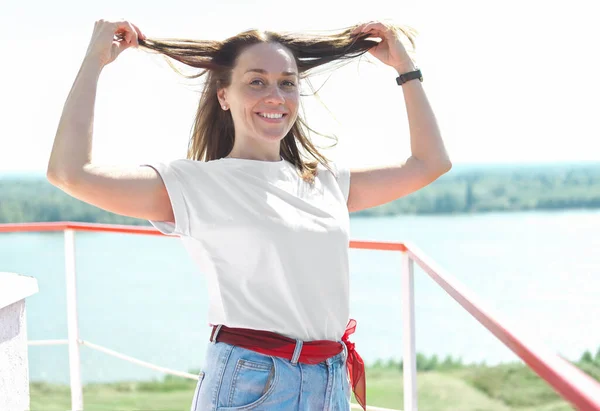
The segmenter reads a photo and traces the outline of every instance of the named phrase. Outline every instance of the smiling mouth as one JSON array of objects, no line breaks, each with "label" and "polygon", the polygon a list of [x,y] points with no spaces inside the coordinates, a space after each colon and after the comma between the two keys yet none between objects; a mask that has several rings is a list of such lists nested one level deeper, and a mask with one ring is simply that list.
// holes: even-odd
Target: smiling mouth
[{"label": "smiling mouth", "polygon": [[284,113],[260,113],[259,111],[258,115],[263,118],[274,119],[280,119],[286,116],[288,114]]}]

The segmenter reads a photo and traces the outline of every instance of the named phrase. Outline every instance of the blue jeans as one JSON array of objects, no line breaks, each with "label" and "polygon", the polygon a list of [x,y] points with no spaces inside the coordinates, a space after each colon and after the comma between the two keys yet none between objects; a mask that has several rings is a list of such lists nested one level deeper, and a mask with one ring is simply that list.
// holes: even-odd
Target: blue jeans
[{"label": "blue jeans", "polygon": [[236,411],[240,410],[273,411],[349,411],[351,395],[346,365],[347,353],[346,345],[339,341],[343,347],[342,352],[318,364],[310,365],[293,361],[300,353],[301,344],[297,343],[296,354],[292,360],[266,355],[222,342],[209,342],[203,370],[200,374],[192,402],[191,411]]}]

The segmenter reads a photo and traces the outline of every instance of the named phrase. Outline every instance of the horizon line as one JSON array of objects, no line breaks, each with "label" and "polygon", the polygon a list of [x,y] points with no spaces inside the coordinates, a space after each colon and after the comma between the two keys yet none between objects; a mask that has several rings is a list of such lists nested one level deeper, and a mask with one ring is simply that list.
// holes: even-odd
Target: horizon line
[{"label": "horizon line", "polygon": [[[453,167],[463,168],[464,167],[473,167],[486,168],[503,167],[542,166],[565,165],[596,165],[600,166],[600,161],[586,160],[569,160],[547,161],[533,161],[517,161],[495,162],[485,162],[463,161],[453,162]],[[46,172],[45,170],[26,169],[24,170],[0,170],[0,176],[44,176]]]}]

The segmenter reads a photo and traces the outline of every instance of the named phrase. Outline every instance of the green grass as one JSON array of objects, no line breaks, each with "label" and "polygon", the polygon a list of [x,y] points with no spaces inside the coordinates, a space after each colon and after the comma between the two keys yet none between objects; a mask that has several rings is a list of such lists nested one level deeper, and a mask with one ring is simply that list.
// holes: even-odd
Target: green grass
[{"label": "green grass", "polygon": [[[564,401],[542,380],[522,364],[503,364],[495,367],[471,366],[441,371],[423,371],[418,373],[418,403],[420,411],[501,411],[568,411],[574,409]],[[86,411],[132,411],[136,410],[153,411],[189,411],[196,381],[167,376],[164,381],[138,382],[125,382],[106,384],[89,384],[84,387],[84,405]],[[402,373],[395,367],[367,368],[367,397],[369,405],[399,409],[403,408],[403,396]],[[31,382],[31,411],[63,411],[70,408],[69,387]],[[578,364],[581,368],[596,379],[600,379],[600,367],[593,364]]]}]

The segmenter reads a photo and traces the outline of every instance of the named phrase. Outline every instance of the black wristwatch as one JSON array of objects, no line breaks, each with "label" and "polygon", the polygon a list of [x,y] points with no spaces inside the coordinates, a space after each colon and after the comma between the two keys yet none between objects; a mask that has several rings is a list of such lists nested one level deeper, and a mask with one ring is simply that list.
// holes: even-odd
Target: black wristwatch
[{"label": "black wristwatch", "polygon": [[417,69],[417,70],[405,73],[396,78],[397,85],[401,85],[411,80],[418,79],[422,82],[423,82],[423,78],[420,69]]}]

